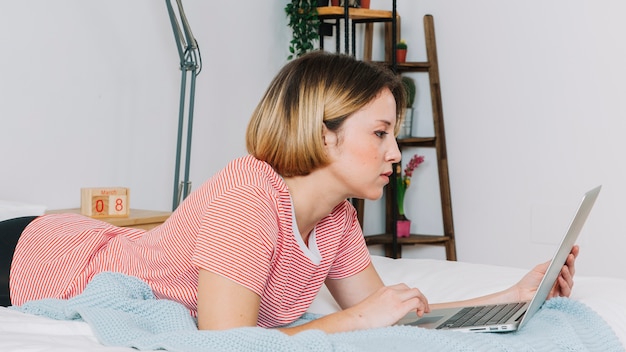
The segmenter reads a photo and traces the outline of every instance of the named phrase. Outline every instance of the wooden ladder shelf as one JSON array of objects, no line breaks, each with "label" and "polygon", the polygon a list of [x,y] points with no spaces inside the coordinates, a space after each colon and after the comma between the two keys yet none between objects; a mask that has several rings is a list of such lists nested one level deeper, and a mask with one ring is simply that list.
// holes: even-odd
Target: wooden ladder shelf
[{"label": "wooden ladder shelf", "polygon": [[[393,11],[349,8],[346,1],[342,7],[319,7],[318,12],[323,28],[334,27],[336,39],[336,51],[340,52],[340,21],[344,20],[345,54],[349,54],[352,46],[352,55],[355,55],[355,46],[354,25],[360,23],[365,24],[363,60],[370,61],[373,36],[372,24],[376,22],[385,23],[385,62],[379,63],[392,67],[396,73],[411,72],[423,72],[428,74],[434,129],[434,137],[411,137],[397,140],[399,147],[428,147],[436,149],[443,228],[443,235],[412,234],[408,237],[398,238],[395,229],[396,218],[394,205],[396,197],[390,184],[386,188],[385,234],[365,236],[365,240],[368,245],[384,245],[385,255],[394,258],[400,258],[403,245],[435,245],[444,246],[447,260],[456,260],[456,251],[448,167],[438,63],[433,16],[424,15],[424,27],[427,62],[415,62],[395,63],[395,40],[399,38],[400,18],[396,11],[396,0],[393,0]],[[364,212],[364,200],[354,199],[352,201],[356,208],[362,227]],[[332,35],[333,29],[322,31],[324,35]],[[323,49],[323,38],[320,42],[320,49]],[[352,36],[348,35],[352,26]]]},{"label": "wooden ladder shelf", "polygon": [[[391,191],[391,187],[386,187],[386,234],[366,236],[365,240],[368,245],[384,245],[386,257],[401,258],[401,248],[405,245],[439,245],[444,246],[447,260],[457,260],[454,231],[447,155],[438,62],[434,26],[434,21],[432,15],[425,15],[424,19],[425,41],[427,57],[427,62],[409,62],[396,64],[397,72],[423,72],[428,73],[432,108],[432,114],[434,126],[434,137],[414,137],[397,140],[400,147],[431,147],[436,149],[443,227],[443,235],[412,234],[405,238],[398,238],[394,231],[395,217],[393,207],[396,197]],[[359,214],[363,214],[363,201],[355,202]]]}]

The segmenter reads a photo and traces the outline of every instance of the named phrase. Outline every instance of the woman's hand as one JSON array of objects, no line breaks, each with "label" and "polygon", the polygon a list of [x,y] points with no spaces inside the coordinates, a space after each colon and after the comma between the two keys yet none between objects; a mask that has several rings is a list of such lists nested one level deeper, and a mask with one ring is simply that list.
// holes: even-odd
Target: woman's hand
[{"label": "woman's hand", "polygon": [[419,289],[409,287],[405,284],[397,284],[395,285],[382,287],[364,300],[356,305],[344,310],[352,316],[358,328],[363,329],[382,327],[390,326],[395,323],[409,313],[415,311],[419,317],[430,311],[428,300]]},{"label": "woman's hand", "polygon": [[421,291],[415,288],[411,288],[404,284],[385,286],[371,263],[366,269],[355,275],[343,279],[335,280],[330,279],[326,280],[326,285],[337,302],[343,310],[337,314],[342,317],[341,323],[334,327],[328,324],[328,331],[344,331],[388,326],[394,324],[408,313],[414,311],[420,316],[430,311],[428,301]]},{"label": "woman's hand", "polygon": [[[576,244],[572,249],[566,260],[566,261],[561,270],[560,274],[555,283],[548,296],[548,299],[561,296],[566,297],[570,297],[574,283],[573,279],[575,272],[575,261],[580,249]],[[528,301],[533,297],[540,283],[544,276],[549,265],[549,261],[544,263],[537,265],[512,288],[518,292],[518,301]]]}]

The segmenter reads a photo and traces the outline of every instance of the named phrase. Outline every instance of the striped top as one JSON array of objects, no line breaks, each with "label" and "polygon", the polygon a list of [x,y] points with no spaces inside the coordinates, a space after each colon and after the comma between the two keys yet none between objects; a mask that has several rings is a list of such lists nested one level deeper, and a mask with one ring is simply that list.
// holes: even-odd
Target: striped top
[{"label": "striped top", "polygon": [[197,312],[196,297],[199,267],[224,276],[252,290],[261,297],[258,326],[273,327],[293,322],[305,312],[327,278],[338,279],[351,276],[365,269],[370,260],[354,208],[345,200],[317,224],[307,247],[298,232],[294,220],[291,200],[286,183],[269,165],[248,155],[235,160],[187,197],[164,224],[149,231],[116,227],[104,222],[74,214],[52,214],[39,217],[24,230],[16,249],[11,270],[11,299],[15,306],[30,300],[49,297],[68,298],[81,293],[91,278],[101,271],[115,271],[139,277],[151,286],[157,297],[175,300],[185,305],[194,316]]}]

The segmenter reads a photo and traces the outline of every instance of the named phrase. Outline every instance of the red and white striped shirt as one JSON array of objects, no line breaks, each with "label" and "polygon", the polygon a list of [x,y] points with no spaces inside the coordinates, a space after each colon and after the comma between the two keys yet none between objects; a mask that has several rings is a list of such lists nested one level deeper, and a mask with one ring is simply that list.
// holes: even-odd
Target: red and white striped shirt
[{"label": "red and white striped shirt", "polygon": [[185,305],[194,316],[197,312],[196,297],[199,267],[224,276],[252,290],[261,297],[258,325],[267,328],[291,323],[305,312],[327,278],[338,279],[351,276],[365,269],[371,260],[354,209],[347,201],[343,202],[317,224],[307,247],[295,227],[291,199],[285,181],[269,165],[249,155],[235,160],[188,196],[164,224],[149,231],[117,227],[98,220],[71,214],[45,215],[34,220],[24,231],[17,245],[11,270],[11,299],[15,306],[30,300],[52,297],[69,298],[81,293],[93,276],[102,271],[115,271],[138,277],[149,284],[157,297],[175,300]]}]

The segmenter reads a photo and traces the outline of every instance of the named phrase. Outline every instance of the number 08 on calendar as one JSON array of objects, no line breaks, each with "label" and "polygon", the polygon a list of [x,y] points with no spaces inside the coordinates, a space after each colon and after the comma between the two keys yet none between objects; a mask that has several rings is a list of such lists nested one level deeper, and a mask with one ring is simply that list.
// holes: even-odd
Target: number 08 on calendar
[{"label": "number 08 on calendar", "polygon": [[81,214],[95,218],[100,217],[128,217],[130,213],[129,200],[129,188],[115,187],[113,188],[81,188]]}]

